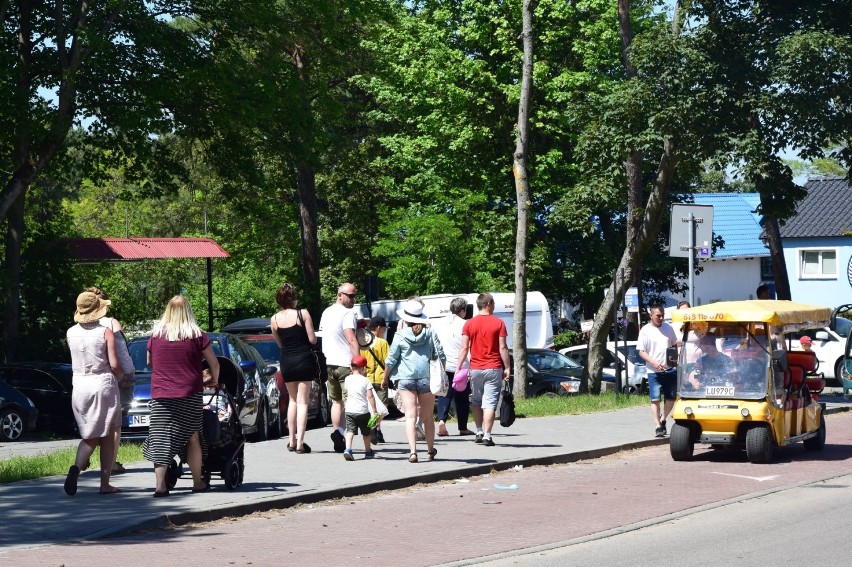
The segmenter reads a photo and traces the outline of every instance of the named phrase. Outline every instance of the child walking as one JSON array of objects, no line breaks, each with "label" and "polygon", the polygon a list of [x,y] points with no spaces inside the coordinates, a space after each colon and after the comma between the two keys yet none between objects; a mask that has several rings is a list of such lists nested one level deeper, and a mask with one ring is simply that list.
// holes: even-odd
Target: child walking
[{"label": "child walking", "polygon": [[352,448],[355,433],[360,430],[365,446],[365,459],[374,459],[374,452],[371,448],[370,429],[369,423],[372,415],[377,415],[373,386],[366,376],[367,359],[363,356],[357,355],[352,357],[350,367],[352,373],[345,378],[344,385],[346,392],[345,412],[346,430],[345,438],[346,448],[343,454],[345,460],[350,461],[354,460]]}]

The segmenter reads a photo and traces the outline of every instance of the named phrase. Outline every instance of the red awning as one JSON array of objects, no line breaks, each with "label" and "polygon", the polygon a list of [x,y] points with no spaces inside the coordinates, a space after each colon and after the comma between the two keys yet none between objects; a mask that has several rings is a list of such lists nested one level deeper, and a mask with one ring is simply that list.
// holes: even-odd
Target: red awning
[{"label": "red awning", "polygon": [[71,256],[77,260],[85,260],[94,261],[101,260],[112,261],[147,259],[180,258],[226,258],[230,255],[213,240],[208,238],[73,238],[67,239]]}]

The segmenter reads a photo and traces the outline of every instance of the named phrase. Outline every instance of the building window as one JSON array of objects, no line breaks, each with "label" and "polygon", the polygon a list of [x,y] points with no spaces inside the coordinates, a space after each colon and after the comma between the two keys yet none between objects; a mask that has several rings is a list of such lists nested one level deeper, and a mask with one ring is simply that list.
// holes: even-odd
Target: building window
[{"label": "building window", "polygon": [[837,275],[837,249],[805,249],[799,251],[799,276],[803,279],[836,279]]},{"label": "building window", "polygon": [[771,257],[760,257],[760,278],[762,282],[770,282],[775,280],[774,273],[772,264]]}]

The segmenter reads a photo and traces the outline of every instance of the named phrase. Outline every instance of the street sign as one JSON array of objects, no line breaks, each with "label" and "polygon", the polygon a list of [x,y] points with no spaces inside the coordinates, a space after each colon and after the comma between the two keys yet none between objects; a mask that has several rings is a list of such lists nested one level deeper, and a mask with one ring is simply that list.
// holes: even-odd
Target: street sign
[{"label": "street sign", "polygon": [[627,307],[628,312],[639,312],[639,308],[638,289],[635,287],[630,287],[625,293],[624,303]]},{"label": "street sign", "polygon": [[[709,258],[712,244],[713,226],[713,205],[680,204],[673,204],[671,214],[669,250],[669,256],[674,257],[690,258],[690,226],[694,226],[694,235],[693,245],[698,251],[700,257]],[[692,213],[693,223],[688,222]],[[706,251],[706,255],[701,254]]]},{"label": "street sign", "polygon": [[584,320],[580,322],[580,324],[581,332],[585,333],[591,331],[593,326],[593,320]]}]

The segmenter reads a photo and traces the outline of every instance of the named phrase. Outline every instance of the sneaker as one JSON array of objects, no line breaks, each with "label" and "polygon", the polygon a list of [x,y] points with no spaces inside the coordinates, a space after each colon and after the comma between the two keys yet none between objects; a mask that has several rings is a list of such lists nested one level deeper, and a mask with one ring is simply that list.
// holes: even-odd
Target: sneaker
[{"label": "sneaker", "polygon": [[483,438],[481,444],[485,446],[495,446],[495,444],[492,438],[488,437],[489,438]]},{"label": "sneaker", "polygon": [[655,436],[658,438],[662,438],[666,436],[666,429],[665,427],[661,425],[661,426],[656,428],[655,432]]},{"label": "sneaker", "polygon": [[379,443],[385,443],[385,440],[383,434],[381,430],[376,430],[376,442]]},{"label": "sneaker", "polygon": [[483,442],[483,434],[481,433],[477,433],[475,437],[475,443],[478,444],[482,444]]},{"label": "sneaker", "polygon": [[371,450],[370,451],[366,451],[364,455],[364,459],[373,459],[375,456],[375,451]]},{"label": "sneaker", "polygon": [[666,420],[662,420],[661,422],[661,426],[664,431],[667,431],[667,427]]},{"label": "sneaker", "polygon": [[354,457],[353,453],[351,449],[345,449],[343,452],[344,459],[348,461],[354,461]]},{"label": "sneaker", "polygon": [[336,429],[329,435],[333,443],[334,451],[338,453],[343,453],[345,449],[346,444],[344,436],[340,432],[340,431]]}]

